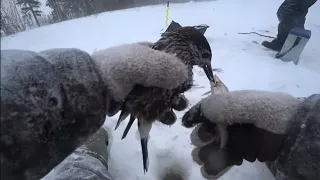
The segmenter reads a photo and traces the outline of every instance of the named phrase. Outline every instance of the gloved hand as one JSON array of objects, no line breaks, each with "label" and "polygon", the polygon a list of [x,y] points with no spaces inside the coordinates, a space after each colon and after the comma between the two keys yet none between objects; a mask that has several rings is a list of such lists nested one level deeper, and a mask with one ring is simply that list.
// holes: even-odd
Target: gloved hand
[{"label": "gloved hand", "polygon": [[40,179],[65,158],[103,125],[106,115],[112,116],[117,113],[127,95],[133,90],[136,85],[169,89],[175,88],[185,81],[187,77],[187,67],[173,55],[151,49],[147,43],[136,43],[106,49],[96,52],[91,56],[87,53],[77,49],[54,49],[38,52],[19,50],[1,50],[1,179]]},{"label": "gloved hand", "polygon": [[187,66],[174,56],[160,51],[154,50],[149,46],[153,43],[147,42],[138,42],[140,43],[128,44],[109,48],[92,53],[92,58],[101,74],[111,99],[111,104],[108,109],[107,115],[112,116],[118,112],[129,93],[134,90],[135,86],[138,85],[144,87],[154,87],[166,89],[173,89],[177,87],[187,80],[188,75]]},{"label": "gloved hand", "polygon": [[192,143],[195,147],[192,152],[192,156],[195,162],[201,166],[201,172],[204,178],[210,179],[214,179],[218,178],[226,172],[234,165],[241,165],[244,159],[252,162],[257,159],[262,162],[269,161],[273,161],[278,157],[279,153],[282,149],[282,145],[286,137],[286,133],[292,117],[301,101],[292,96],[283,93],[247,90],[241,90],[219,94],[211,95],[203,99],[189,110],[182,118],[182,124],[188,128],[196,126],[191,135],[191,139]]}]

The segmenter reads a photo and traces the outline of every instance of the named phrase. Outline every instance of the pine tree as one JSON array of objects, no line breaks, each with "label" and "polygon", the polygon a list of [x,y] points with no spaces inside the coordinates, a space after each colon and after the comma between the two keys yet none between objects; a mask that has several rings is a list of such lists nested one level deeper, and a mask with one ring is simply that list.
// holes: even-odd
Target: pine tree
[{"label": "pine tree", "polygon": [[62,10],[64,10],[63,7],[63,2],[60,1],[62,0],[47,0],[46,2],[46,6],[50,7],[52,10],[52,17],[55,22],[58,22],[63,21],[68,19],[66,13]]},{"label": "pine tree", "polygon": [[38,10],[40,8],[41,4],[38,0],[17,0],[17,4],[22,6],[21,10],[24,15],[26,15],[31,12],[38,26],[40,27],[40,24],[37,17],[40,16],[41,16],[42,11]]}]

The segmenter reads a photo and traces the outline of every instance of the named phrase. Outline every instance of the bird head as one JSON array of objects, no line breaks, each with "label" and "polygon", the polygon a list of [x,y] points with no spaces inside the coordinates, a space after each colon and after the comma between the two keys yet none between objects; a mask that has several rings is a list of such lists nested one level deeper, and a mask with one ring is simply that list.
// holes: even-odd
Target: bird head
[{"label": "bird head", "polygon": [[209,81],[215,82],[212,68],[211,64],[212,54],[211,48],[205,36],[197,29],[193,27],[188,26],[182,27],[170,32],[163,33],[161,39],[154,44],[152,48],[170,53],[176,54],[176,56],[182,60],[185,64],[193,66],[196,65],[203,69]]}]

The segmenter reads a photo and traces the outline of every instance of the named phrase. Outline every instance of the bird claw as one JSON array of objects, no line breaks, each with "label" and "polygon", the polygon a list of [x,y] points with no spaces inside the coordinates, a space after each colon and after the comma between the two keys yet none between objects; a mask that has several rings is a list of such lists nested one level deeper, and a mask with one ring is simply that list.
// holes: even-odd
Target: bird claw
[{"label": "bird claw", "polygon": [[115,130],[119,127],[120,123],[128,117],[130,113],[125,109],[122,109],[121,114],[120,112],[119,118],[115,127]]},{"label": "bird claw", "polygon": [[122,139],[124,139],[127,135],[133,123],[136,118],[135,116],[131,114],[130,119],[126,127],[122,136]]},{"label": "bird claw", "polygon": [[[149,133],[151,129],[152,125],[152,123],[148,122],[143,119],[139,118],[141,119],[138,119],[138,127],[141,144],[142,154],[143,162],[143,166],[144,172],[145,174],[148,170],[149,164],[148,151],[148,147]],[[133,123],[136,118],[134,115],[129,113],[126,109],[122,109],[122,110],[116,125],[115,130],[119,127],[120,123],[124,120],[130,115],[130,119],[124,131],[122,138],[123,139],[126,137]]]},{"label": "bird claw", "polygon": [[[141,145],[142,152],[143,164],[144,173],[146,173],[148,170],[149,165],[148,150],[148,145],[149,133],[151,129],[152,125],[152,123],[149,123],[144,120],[140,119],[138,119],[138,127]],[[127,135],[133,123],[136,118],[137,117],[124,110],[123,109],[120,115],[115,129],[117,129],[122,121],[130,114],[130,119],[126,127],[122,136],[122,139],[124,139]]]}]

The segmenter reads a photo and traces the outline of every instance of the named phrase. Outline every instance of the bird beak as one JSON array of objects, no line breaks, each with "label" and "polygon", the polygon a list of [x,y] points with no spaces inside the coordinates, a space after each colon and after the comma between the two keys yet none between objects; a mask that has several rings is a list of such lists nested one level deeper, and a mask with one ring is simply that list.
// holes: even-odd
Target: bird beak
[{"label": "bird beak", "polygon": [[215,81],[213,73],[212,67],[210,62],[207,63],[206,62],[203,66],[202,64],[202,67],[209,81],[216,83],[215,82]]},{"label": "bird beak", "polygon": [[138,119],[138,128],[140,136],[141,146],[142,150],[143,164],[144,173],[146,173],[148,170],[149,165],[148,152],[148,145],[149,133],[151,129],[152,125],[153,124],[146,121],[143,119]]}]

